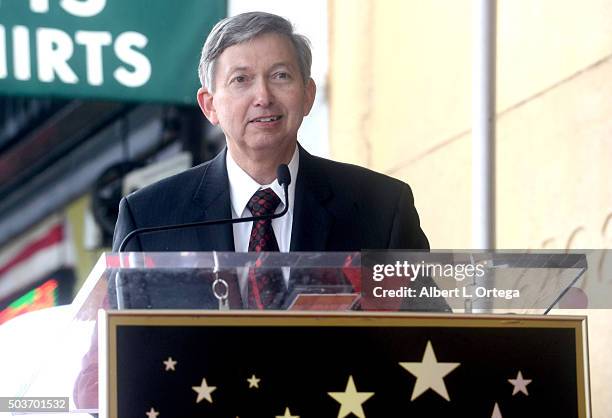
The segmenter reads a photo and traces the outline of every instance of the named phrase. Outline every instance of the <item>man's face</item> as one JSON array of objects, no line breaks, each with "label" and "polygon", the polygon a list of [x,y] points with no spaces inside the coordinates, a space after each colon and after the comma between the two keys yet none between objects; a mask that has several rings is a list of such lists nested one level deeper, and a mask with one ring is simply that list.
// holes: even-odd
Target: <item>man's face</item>
[{"label": "man's face", "polygon": [[215,87],[214,94],[205,89],[198,90],[198,101],[202,110],[213,125],[219,124],[224,132],[228,142],[228,147],[233,154],[238,153],[243,157],[257,159],[258,153],[272,151],[275,155],[291,153],[297,140],[297,132],[302,122],[303,117],[309,113],[315,97],[315,85],[311,78],[305,86],[300,72],[295,50],[291,42],[287,37],[276,34],[264,34],[244,43],[234,45],[224,50],[215,63],[213,83]]}]

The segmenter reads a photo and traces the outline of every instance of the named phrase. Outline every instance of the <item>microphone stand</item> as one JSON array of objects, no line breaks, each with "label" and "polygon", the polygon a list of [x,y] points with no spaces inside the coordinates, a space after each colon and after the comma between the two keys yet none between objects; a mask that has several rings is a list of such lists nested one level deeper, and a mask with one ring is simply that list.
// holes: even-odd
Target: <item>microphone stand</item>
[{"label": "microphone stand", "polygon": [[285,215],[288,211],[289,206],[288,193],[288,184],[284,183],[285,207],[279,214],[255,216],[242,218],[230,218],[218,220],[201,221],[182,224],[170,225],[165,225],[139,228],[132,231],[125,236],[120,245],[118,251],[119,253],[123,252],[131,239],[138,235],[164,231],[169,230],[177,230],[195,227],[218,225],[230,223],[256,222],[256,221],[269,219],[271,220],[279,218]]},{"label": "microphone stand", "polygon": [[[120,267],[115,276],[115,284],[118,309],[125,309],[125,302],[123,288],[124,281],[120,274],[121,270],[124,266],[122,254],[130,240],[139,235],[144,234],[173,230],[177,230],[197,227],[248,222],[255,222],[268,219],[272,220],[282,217],[287,213],[289,208],[288,187],[291,182],[291,177],[287,165],[283,164],[278,167],[277,172],[277,177],[278,181],[283,187],[285,199],[285,207],[280,213],[271,215],[252,216],[243,218],[201,221],[181,224],[156,226],[151,227],[137,228],[126,235],[118,248]],[[215,280],[212,285],[213,294],[219,301],[219,309],[228,309],[228,301],[229,287],[226,281],[219,278],[219,272],[218,257],[214,253],[214,268]]]}]

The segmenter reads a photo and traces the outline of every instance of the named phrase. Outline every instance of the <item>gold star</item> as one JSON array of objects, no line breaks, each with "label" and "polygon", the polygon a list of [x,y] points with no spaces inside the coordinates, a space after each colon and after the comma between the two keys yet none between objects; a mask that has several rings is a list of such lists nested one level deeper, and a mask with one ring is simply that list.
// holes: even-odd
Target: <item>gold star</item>
[{"label": "gold star", "polygon": [[495,403],[491,418],[503,418],[500,411],[499,407],[497,403]]},{"label": "gold star", "polygon": [[259,388],[259,383],[261,379],[258,378],[253,374],[251,378],[247,379],[246,379],[249,384],[249,388]]},{"label": "gold star", "polygon": [[443,378],[461,364],[459,363],[438,363],[430,341],[428,341],[423,358],[421,362],[401,362],[398,364],[415,376],[417,380],[415,384],[411,398],[411,402],[428,389],[432,389],[446,400],[450,401]]},{"label": "gold star", "polygon": [[177,361],[173,360],[172,357],[167,357],[169,358],[165,361],[162,362],[165,364],[165,370],[168,371],[170,370],[175,371],[175,366],[177,363]]},{"label": "gold star", "polygon": [[345,392],[328,392],[329,395],[342,405],[338,414],[338,418],[343,418],[352,413],[359,418],[366,418],[362,406],[365,401],[374,395],[374,392],[357,392],[352,375],[350,375],[348,380]]},{"label": "gold star", "polygon": [[519,371],[516,379],[508,379],[508,380],[513,386],[513,390],[512,394],[513,396],[517,394],[519,392],[523,392],[526,396],[530,395],[528,394],[527,385],[533,381],[530,379],[523,379],[523,377],[521,371]]},{"label": "gold star", "polygon": [[159,412],[156,412],[154,408],[152,406],[149,412],[146,412],[146,414],[148,417],[149,418],[157,418],[157,417],[159,414]]},{"label": "gold star", "polygon": [[295,416],[291,415],[291,413],[288,407],[287,407],[283,416],[276,416],[276,418],[300,418],[299,416]]},{"label": "gold star", "polygon": [[200,386],[193,386],[192,389],[198,393],[197,400],[196,398],[196,403],[198,403],[204,399],[206,399],[208,402],[213,403],[212,397],[211,394],[215,389],[216,391],[216,387],[212,386],[208,386],[205,378],[203,378]]}]

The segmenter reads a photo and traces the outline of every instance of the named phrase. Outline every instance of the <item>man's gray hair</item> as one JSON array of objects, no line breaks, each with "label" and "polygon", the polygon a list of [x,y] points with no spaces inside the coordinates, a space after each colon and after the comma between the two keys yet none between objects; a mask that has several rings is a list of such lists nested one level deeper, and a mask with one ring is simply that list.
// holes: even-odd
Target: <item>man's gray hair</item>
[{"label": "man's gray hair", "polygon": [[223,19],[214,26],[207,38],[203,47],[198,68],[198,73],[201,84],[213,93],[214,87],[214,69],[216,60],[226,48],[251,40],[263,34],[274,33],[287,36],[294,46],[300,71],[305,85],[311,74],[312,55],[309,41],[305,36],[294,33],[293,25],[286,19],[277,15],[263,12],[249,12]]}]

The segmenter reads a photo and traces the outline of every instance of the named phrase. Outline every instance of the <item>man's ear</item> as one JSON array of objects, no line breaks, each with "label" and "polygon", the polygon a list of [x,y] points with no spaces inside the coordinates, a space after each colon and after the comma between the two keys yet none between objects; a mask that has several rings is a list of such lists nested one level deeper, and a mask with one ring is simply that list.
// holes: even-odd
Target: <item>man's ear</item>
[{"label": "man's ear", "polygon": [[213,102],[213,94],[208,91],[207,89],[202,87],[198,89],[197,96],[197,100],[200,108],[202,112],[210,122],[211,124],[216,125],[219,123],[215,108]]},{"label": "man's ear", "polygon": [[305,89],[305,95],[303,111],[305,116],[309,114],[312,108],[315,99],[316,93],[316,86],[314,80],[311,78],[309,78],[306,84]]}]

